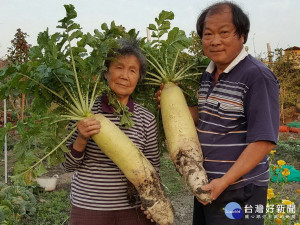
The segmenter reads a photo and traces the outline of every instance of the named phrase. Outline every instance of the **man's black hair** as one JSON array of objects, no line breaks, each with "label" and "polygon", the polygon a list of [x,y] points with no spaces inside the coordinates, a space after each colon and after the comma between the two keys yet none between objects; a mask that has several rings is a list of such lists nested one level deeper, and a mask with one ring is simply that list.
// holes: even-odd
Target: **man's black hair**
[{"label": "man's black hair", "polygon": [[246,43],[248,36],[248,35],[250,28],[250,22],[248,17],[238,5],[234,3],[227,1],[221,1],[223,2],[218,2],[210,6],[203,10],[198,18],[196,25],[196,29],[199,36],[202,39],[205,20],[208,14],[210,15],[219,14],[226,6],[230,7],[232,13],[233,21],[232,21],[236,29],[236,34],[238,34],[240,39],[243,34],[244,36],[244,43]]}]

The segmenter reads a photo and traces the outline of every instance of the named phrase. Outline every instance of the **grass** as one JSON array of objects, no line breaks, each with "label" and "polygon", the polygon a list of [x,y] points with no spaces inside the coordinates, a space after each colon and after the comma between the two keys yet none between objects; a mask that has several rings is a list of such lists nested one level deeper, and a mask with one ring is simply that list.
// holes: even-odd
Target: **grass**
[{"label": "grass", "polygon": [[274,161],[281,160],[283,160],[289,163],[289,165],[293,165],[295,168],[299,170],[300,168],[300,139],[288,139],[286,140],[279,140],[279,141],[275,149],[276,151],[275,158],[274,156]]},{"label": "grass", "polygon": [[162,154],[164,155],[160,158],[161,162],[160,175],[162,182],[165,187],[166,193],[169,195],[175,195],[183,190],[187,190],[185,189],[187,188],[182,178],[176,170],[174,165],[170,158],[167,154]]},{"label": "grass", "polygon": [[35,225],[67,225],[69,221],[69,217],[71,206],[69,195],[69,191],[64,190],[59,190],[52,192],[47,192],[43,191],[36,194],[37,204],[36,209],[36,213],[33,217],[27,218],[23,221],[22,225],[34,224]]}]

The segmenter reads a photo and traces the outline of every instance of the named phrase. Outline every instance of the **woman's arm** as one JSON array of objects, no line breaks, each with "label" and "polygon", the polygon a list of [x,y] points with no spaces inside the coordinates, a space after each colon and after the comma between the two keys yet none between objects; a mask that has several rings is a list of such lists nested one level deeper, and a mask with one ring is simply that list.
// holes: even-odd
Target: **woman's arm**
[{"label": "woman's arm", "polygon": [[[94,134],[96,134],[100,132],[100,130],[101,126],[99,122],[92,118],[88,118],[78,122],[77,127],[77,133],[74,134],[67,143],[68,147],[71,151],[65,154],[66,161],[62,164],[66,171],[68,172],[72,172],[76,170],[81,164],[83,160],[84,156],[84,152],[89,139]],[[70,127],[73,125],[71,124],[68,126]],[[76,140],[73,142],[74,138]]]}]

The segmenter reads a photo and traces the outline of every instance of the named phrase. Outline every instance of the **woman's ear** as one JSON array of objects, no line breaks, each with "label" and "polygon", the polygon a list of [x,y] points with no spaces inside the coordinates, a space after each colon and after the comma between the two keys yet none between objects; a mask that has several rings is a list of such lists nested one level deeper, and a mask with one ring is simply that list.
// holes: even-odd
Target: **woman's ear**
[{"label": "woman's ear", "polygon": [[104,77],[108,82],[109,74],[108,72],[107,72],[104,73]]}]

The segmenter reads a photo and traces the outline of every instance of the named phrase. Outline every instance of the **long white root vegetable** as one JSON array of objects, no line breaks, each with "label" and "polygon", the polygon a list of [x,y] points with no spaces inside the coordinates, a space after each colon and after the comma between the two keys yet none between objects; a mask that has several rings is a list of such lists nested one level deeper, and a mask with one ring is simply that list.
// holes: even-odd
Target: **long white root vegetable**
[{"label": "long white root vegetable", "polygon": [[191,115],[184,96],[180,88],[173,83],[170,82],[165,84],[161,94],[161,109],[163,125],[167,141],[167,147],[172,160],[177,170],[183,177],[186,183],[190,188],[193,194],[201,201],[211,201],[210,192],[202,190],[202,186],[208,183],[208,179],[205,171],[203,167],[203,156],[195,125]]},{"label": "long white root vegetable", "polygon": [[151,164],[129,138],[112,122],[101,114],[97,114],[92,116],[101,123],[101,132],[92,136],[93,139],[101,149],[123,172],[127,178],[136,188],[140,196],[143,208],[145,208],[151,215],[153,220],[160,225],[171,225],[174,221],[173,209],[170,201],[166,195],[157,173]]}]

